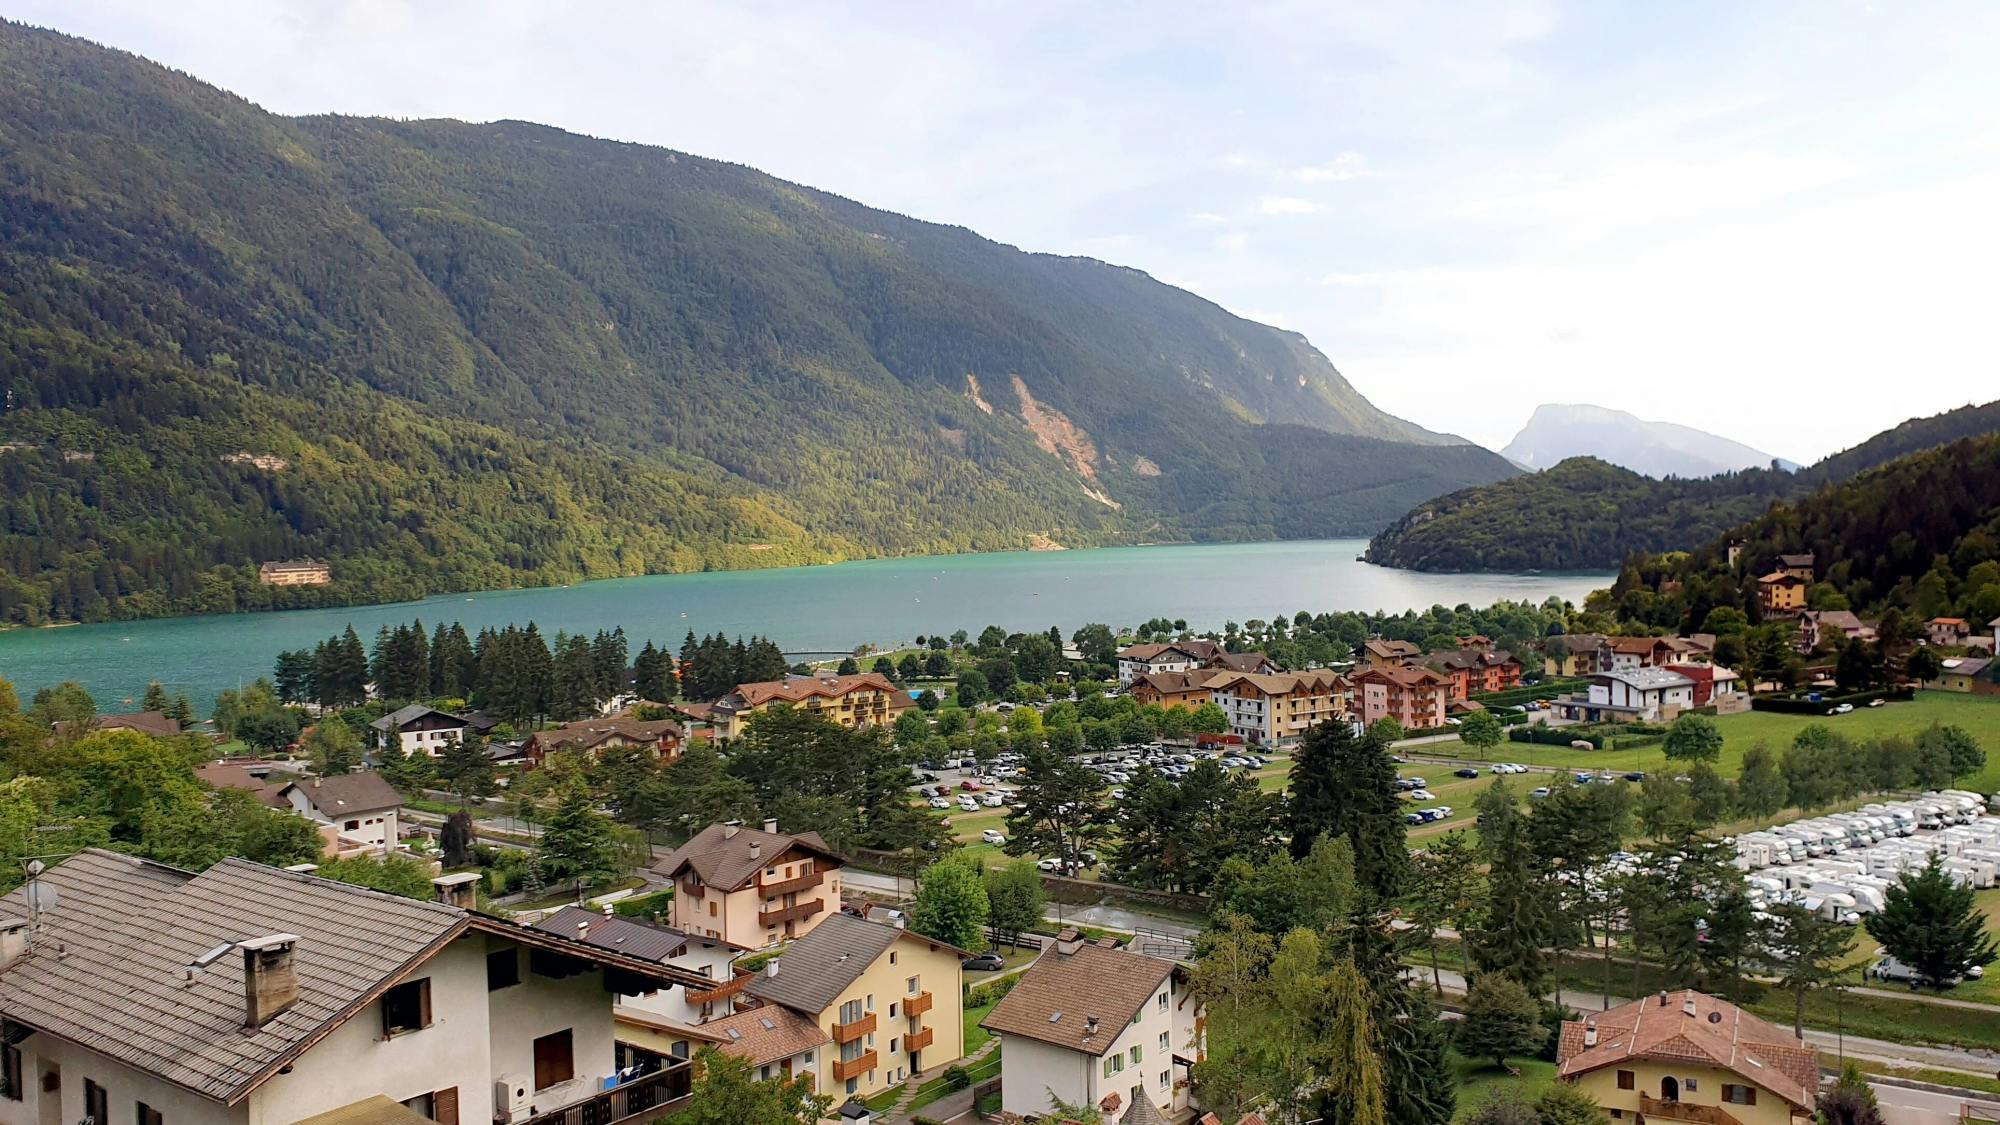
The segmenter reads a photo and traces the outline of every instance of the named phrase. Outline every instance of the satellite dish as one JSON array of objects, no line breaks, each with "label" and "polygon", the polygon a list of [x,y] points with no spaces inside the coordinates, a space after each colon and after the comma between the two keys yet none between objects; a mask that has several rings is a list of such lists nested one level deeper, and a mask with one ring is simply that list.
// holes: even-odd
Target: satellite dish
[{"label": "satellite dish", "polygon": [[24,897],[30,910],[37,913],[45,912],[54,908],[60,900],[55,886],[30,880],[24,887]]}]

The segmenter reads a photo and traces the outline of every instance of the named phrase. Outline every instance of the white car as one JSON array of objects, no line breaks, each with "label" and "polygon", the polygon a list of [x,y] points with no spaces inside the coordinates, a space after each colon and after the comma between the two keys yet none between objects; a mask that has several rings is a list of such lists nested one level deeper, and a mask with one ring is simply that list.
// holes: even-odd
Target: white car
[{"label": "white car", "polygon": [[958,806],[961,810],[969,812],[976,812],[980,807],[978,800],[970,796],[962,796],[958,802]]},{"label": "white car", "polygon": [[987,829],[982,832],[981,839],[984,844],[999,845],[1006,843],[1006,837],[999,830]]},{"label": "white car", "polygon": [[991,775],[986,775],[978,778],[978,783],[985,786],[995,786],[1000,783],[998,777]]},{"label": "white car", "polygon": [[941,797],[932,797],[927,804],[933,809],[948,809],[952,806],[952,802],[945,798]]},{"label": "white car", "polygon": [[1108,797],[1113,800],[1124,800],[1125,792],[1124,788],[1114,788],[1109,791]]},{"label": "white car", "polygon": [[1036,865],[1037,869],[1046,872],[1054,872],[1060,869],[1061,865],[1057,859],[1051,858],[1045,858],[1038,861]]},{"label": "white car", "polygon": [[996,808],[1001,807],[1004,803],[1003,796],[999,791],[985,793],[981,799],[981,803],[984,807],[991,808]]},{"label": "white car", "polygon": [[1405,794],[1408,798],[1418,801],[1428,801],[1434,799],[1434,795],[1426,789],[1416,789]]},{"label": "white car", "polygon": [[1845,703],[1841,703],[1832,708],[1829,713],[1836,715],[1851,713],[1854,709],[1852,704]]}]

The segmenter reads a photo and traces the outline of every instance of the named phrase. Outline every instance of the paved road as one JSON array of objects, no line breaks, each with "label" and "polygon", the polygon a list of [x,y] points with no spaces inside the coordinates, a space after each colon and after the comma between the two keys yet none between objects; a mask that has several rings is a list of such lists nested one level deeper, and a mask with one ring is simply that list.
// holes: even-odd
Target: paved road
[{"label": "paved road", "polygon": [[[1200,925],[1114,905],[1075,906],[1051,904],[1045,915],[1046,919],[1066,925],[1080,925],[1131,932],[1144,930],[1190,941],[1200,932]],[[850,867],[843,869],[842,878],[846,886],[887,895],[909,895],[912,891],[911,880]]]},{"label": "paved road", "polygon": [[[1966,1120],[1985,1121],[2000,1120],[2000,1100],[1990,1099],[1968,1100],[1964,1097],[1879,1083],[1871,1084],[1887,1125],[1957,1125]],[[1968,1108],[1980,1112],[1980,1116],[1967,1118],[1960,1112]]]}]

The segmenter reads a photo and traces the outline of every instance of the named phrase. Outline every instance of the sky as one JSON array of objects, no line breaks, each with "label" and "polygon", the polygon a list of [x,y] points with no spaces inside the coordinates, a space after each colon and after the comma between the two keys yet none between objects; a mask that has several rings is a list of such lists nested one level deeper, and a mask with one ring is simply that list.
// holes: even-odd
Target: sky
[{"label": "sky", "polygon": [[1589,402],[1699,427],[1803,463],[1851,445],[1905,418],[1999,397],[2000,5],[1939,3],[1163,3],[531,3],[508,0],[0,0],[0,13],[143,54],[281,112],[527,120],[744,163],[903,214],[956,224],[1028,250],[1091,256],[1144,270],[1253,319],[1307,335],[1370,400],[1393,413],[1500,448],[1542,402]]}]

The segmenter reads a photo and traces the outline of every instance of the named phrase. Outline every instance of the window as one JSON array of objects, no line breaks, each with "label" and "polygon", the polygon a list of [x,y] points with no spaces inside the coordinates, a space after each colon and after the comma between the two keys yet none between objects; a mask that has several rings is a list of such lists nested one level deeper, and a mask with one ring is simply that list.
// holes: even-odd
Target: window
[{"label": "window", "polygon": [[889,960],[892,965],[897,964],[898,956],[897,952],[892,950],[889,955]]},{"label": "window", "polygon": [[1164,1013],[1168,1010],[1170,1001],[1168,992],[1162,991],[1157,998],[1157,1010]]},{"label": "window", "polygon": [[4,1083],[4,1089],[0,1089],[0,1094],[10,1100],[20,1101],[23,1097],[22,1076],[22,1056],[17,1047],[12,1044],[0,1045],[0,1083]]},{"label": "window", "polygon": [[486,961],[488,991],[510,987],[521,983],[518,949],[513,947],[488,953]]},{"label": "window", "polygon": [[912,995],[916,994],[921,990],[920,985],[920,976],[912,976],[906,980],[906,992]]},{"label": "window", "polygon": [[351,831],[357,830],[360,826],[361,822],[358,820],[349,820],[344,823],[344,830]]},{"label": "window", "polygon": [[459,1125],[458,1106],[458,1086],[435,1091],[431,1096],[432,1104],[431,1119],[441,1125]]},{"label": "window", "polygon": [[1135,1045],[1130,1048],[1130,1060],[1135,1066],[1142,1061],[1143,1055],[1143,1051],[1141,1045]]},{"label": "window", "polygon": [[425,978],[396,985],[384,993],[381,1002],[384,1038],[429,1027],[431,1020],[430,979]]},{"label": "window", "polygon": [[889,1042],[888,1049],[889,1053],[893,1055],[897,1053],[899,1040],[893,1036]]},{"label": "window", "polygon": [[1687,1092],[1694,1092],[1698,1090],[1698,1079],[1690,1077],[1682,1080],[1683,1089]]},{"label": "window", "polygon": [[718,904],[711,899],[708,903],[708,913],[710,917],[716,917],[718,912]]},{"label": "window", "polygon": [[1635,1090],[1635,1073],[1628,1070],[1617,1070],[1616,1075],[1617,1088],[1621,1090]]},{"label": "window", "polygon": [[1746,1085],[1724,1083],[1722,1087],[1722,1099],[1724,1103],[1749,1106],[1753,1106],[1757,1104],[1755,1087]]},{"label": "window", "polygon": [[1123,1055],[1114,1054],[1106,1057],[1103,1063],[1103,1072],[1106,1077],[1122,1072],[1124,1065]]},{"label": "window", "polygon": [[1170,1084],[1171,1079],[1169,1071],[1161,1071],[1158,1075],[1158,1086],[1163,1090],[1167,1088]]},{"label": "window", "polygon": [[1163,1054],[1169,1050],[1169,1033],[1165,1032],[1161,1032],[1158,1037],[1158,1048]]},{"label": "window", "polygon": [[858,1079],[854,1078],[846,1079],[845,1092],[851,1095],[856,1093],[858,1088]]},{"label": "window", "polygon": [[839,1022],[843,1024],[851,1024],[861,1019],[864,1014],[861,1000],[850,1000],[841,1005],[839,1017]]},{"label": "window", "polygon": [[889,1018],[893,1020],[897,1018],[897,1014],[898,1006],[897,1002],[892,1001],[889,1006],[888,1013]]},{"label": "window", "polygon": [[108,1092],[101,1086],[87,1078],[84,1083],[85,1108],[87,1117],[96,1125],[108,1125]]},{"label": "window", "polygon": [[533,1056],[535,1072],[535,1087],[537,1091],[568,1081],[574,1077],[572,1030],[566,1029],[533,1040]]}]

